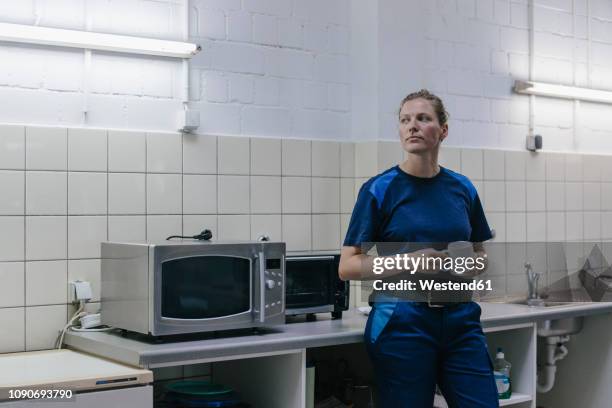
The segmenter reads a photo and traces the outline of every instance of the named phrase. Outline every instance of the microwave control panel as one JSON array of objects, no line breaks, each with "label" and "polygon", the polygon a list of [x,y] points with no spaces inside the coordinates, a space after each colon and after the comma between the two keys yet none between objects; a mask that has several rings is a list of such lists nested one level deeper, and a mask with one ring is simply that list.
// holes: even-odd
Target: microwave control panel
[{"label": "microwave control panel", "polygon": [[279,313],[284,313],[284,282],[283,263],[281,258],[266,258],[266,266],[264,274],[265,288],[265,315],[275,315]]}]

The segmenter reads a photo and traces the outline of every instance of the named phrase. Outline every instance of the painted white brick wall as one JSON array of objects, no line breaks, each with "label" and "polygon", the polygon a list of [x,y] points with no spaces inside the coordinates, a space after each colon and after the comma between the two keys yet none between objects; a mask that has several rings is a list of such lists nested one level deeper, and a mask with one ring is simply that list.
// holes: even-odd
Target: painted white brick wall
[{"label": "painted white brick wall", "polygon": [[[198,95],[192,95],[193,99],[208,102],[196,106],[202,113],[200,132],[207,133],[345,140],[350,138],[350,97],[349,44],[351,32],[349,24],[350,2],[346,0],[317,1],[246,0],[242,2],[192,1],[192,20],[206,26],[211,10],[225,15],[225,36],[221,31],[221,23],[215,23],[218,28],[213,35],[203,35],[203,31],[192,32],[193,40],[203,45],[203,54],[192,61],[192,70],[201,72],[200,79],[224,73],[229,82],[229,95],[225,97],[225,86],[220,99],[215,89],[209,88],[203,81]],[[229,114],[234,114],[233,124],[228,126]],[[221,114],[212,114],[209,110],[212,106]],[[211,92],[217,95],[211,98]]]},{"label": "painted white brick wall", "polygon": [[[201,133],[262,136],[349,139],[350,103],[349,52],[350,30],[349,24],[350,4],[348,0],[287,1],[283,0],[188,0],[191,40],[202,45],[203,51],[191,61],[190,96],[194,108],[201,111]],[[175,131],[177,115],[181,108],[182,82],[180,62],[161,58],[135,57],[93,52],[90,73],[85,72],[84,51],[0,44],[0,56],[5,63],[0,67],[0,98],[8,108],[0,112],[0,122]],[[0,21],[75,29],[82,29],[168,39],[180,39],[184,28],[183,13],[184,0],[159,1],[149,0],[93,0],[86,2],[78,0],[25,0],[0,4]],[[87,97],[88,115],[82,113],[87,88],[91,94]],[[315,115],[305,113],[306,108],[320,111]],[[306,122],[321,119],[321,123]]]},{"label": "painted white brick wall", "polygon": [[[514,79],[529,79],[529,61],[528,1],[523,0],[450,0],[423,2],[413,0],[403,1],[378,1],[378,14],[372,13],[377,35],[374,54],[378,69],[372,84],[377,90],[370,94],[376,99],[379,112],[374,120],[378,139],[393,139],[397,138],[396,116],[397,104],[406,93],[425,87],[442,97],[450,113],[450,135],[445,143],[453,146],[482,147],[523,150],[529,117],[529,97],[514,94],[511,90]],[[587,0],[534,0],[535,39],[534,80],[612,90],[612,3],[606,0],[591,0],[591,22],[587,18]],[[601,152],[612,153],[606,138],[612,139],[607,121],[609,116],[598,109],[609,110],[609,105],[583,103],[574,108],[574,102],[537,97],[534,108],[535,132],[543,135],[545,149],[553,151]],[[409,10],[421,20],[415,21],[401,10]],[[354,90],[358,85],[353,81],[353,95],[363,97]],[[588,23],[591,27],[590,45],[588,38]],[[373,7],[361,4],[361,10]],[[409,55],[405,60],[396,54]]]}]

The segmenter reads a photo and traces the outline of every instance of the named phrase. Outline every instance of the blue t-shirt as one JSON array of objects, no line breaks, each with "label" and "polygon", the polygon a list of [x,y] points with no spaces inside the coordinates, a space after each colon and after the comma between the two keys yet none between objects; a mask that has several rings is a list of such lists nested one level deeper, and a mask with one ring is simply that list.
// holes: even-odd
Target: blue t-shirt
[{"label": "blue t-shirt", "polygon": [[[445,248],[447,243],[457,241],[483,242],[492,237],[477,191],[467,177],[442,167],[437,175],[431,178],[414,177],[396,166],[368,180],[361,188],[352,215],[344,242],[344,246],[369,247],[371,243],[391,242],[396,243],[406,243],[399,252],[396,244],[387,248],[389,254],[414,250],[421,247]],[[395,302],[385,301],[381,296],[372,312],[371,341],[375,341],[389,320],[396,306]],[[378,244],[378,253],[384,255],[385,249]]]},{"label": "blue t-shirt", "polygon": [[343,246],[360,246],[365,243],[376,242],[437,243],[446,243],[458,241],[483,242],[492,237],[477,191],[467,177],[442,167],[437,175],[431,178],[414,177],[395,166],[369,180],[361,187],[352,215]]}]

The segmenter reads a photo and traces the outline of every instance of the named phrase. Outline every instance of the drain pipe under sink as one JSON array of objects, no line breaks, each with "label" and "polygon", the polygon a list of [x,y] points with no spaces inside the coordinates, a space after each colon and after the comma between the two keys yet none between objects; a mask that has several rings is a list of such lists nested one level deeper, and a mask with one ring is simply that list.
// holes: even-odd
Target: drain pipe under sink
[{"label": "drain pipe under sink", "polygon": [[568,349],[563,345],[570,340],[570,335],[564,335],[562,336],[554,336],[546,337],[546,360],[542,369],[538,370],[537,383],[537,393],[548,393],[554,386],[557,367],[556,362],[565,358],[568,353]]}]

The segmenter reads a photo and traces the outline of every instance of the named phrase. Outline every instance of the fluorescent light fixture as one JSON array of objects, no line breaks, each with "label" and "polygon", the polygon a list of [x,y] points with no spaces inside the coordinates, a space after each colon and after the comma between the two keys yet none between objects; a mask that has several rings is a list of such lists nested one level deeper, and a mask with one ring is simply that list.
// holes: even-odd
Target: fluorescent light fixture
[{"label": "fluorescent light fixture", "polygon": [[585,88],[552,84],[537,82],[532,82],[516,80],[514,86],[514,91],[521,94],[526,94],[575,100],[573,99],[588,101],[607,103],[612,103],[612,92],[608,91]]},{"label": "fluorescent light fixture", "polygon": [[191,43],[112,34],[100,33],[78,30],[72,30],[6,23],[0,23],[0,41],[56,46],[124,53],[149,55],[179,58],[190,58],[201,49],[199,45]]}]

